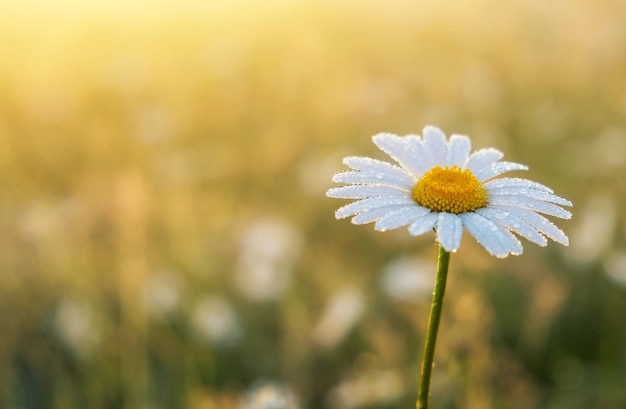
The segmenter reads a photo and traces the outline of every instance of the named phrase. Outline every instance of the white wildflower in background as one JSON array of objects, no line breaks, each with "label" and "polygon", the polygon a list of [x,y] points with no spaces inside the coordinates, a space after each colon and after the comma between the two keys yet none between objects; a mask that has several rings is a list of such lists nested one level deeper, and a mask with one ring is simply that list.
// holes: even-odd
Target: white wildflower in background
[{"label": "white wildflower in background", "polygon": [[336,409],[352,409],[382,405],[392,407],[391,403],[400,398],[406,391],[406,386],[404,381],[401,377],[398,372],[390,370],[370,370],[350,376],[343,380],[328,392],[326,399],[330,407]]},{"label": "white wildflower in background", "polygon": [[365,311],[365,303],[364,296],[357,288],[346,288],[336,292],[329,300],[320,318],[313,328],[312,337],[316,344],[326,347],[333,347],[341,341],[359,321]]},{"label": "white wildflower in background", "polygon": [[242,294],[251,300],[261,302],[274,300],[280,297],[289,286],[293,267],[300,253],[302,241],[299,231],[290,223],[280,218],[270,217],[261,217],[250,224],[240,237],[238,258],[234,277],[236,286]]},{"label": "white wildflower in background", "polygon": [[245,399],[240,409],[299,409],[298,401],[293,391],[285,385],[274,382],[265,381],[255,383],[246,394]]},{"label": "white wildflower in background", "polygon": [[85,358],[92,353],[100,343],[102,336],[102,329],[99,320],[92,307],[86,302],[74,299],[64,299],[56,306],[54,316],[54,326],[56,334],[66,346],[81,358]]},{"label": "white wildflower in background", "polygon": [[626,252],[613,252],[605,257],[604,266],[607,276],[615,283],[626,287]]},{"label": "white wildflower in background", "polygon": [[439,243],[447,252],[454,252],[459,248],[464,227],[491,254],[498,257],[521,254],[523,249],[514,233],[544,247],[548,238],[564,245],[570,244],[567,236],[541,214],[569,219],[572,214],[560,206],[572,206],[571,202],[557,195],[548,187],[526,179],[497,176],[507,172],[528,169],[524,165],[502,161],[503,153],[493,148],[481,149],[471,153],[471,143],[468,137],[454,134],[448,140],[441,130],[432,126],[426,126],[421,137],[415,134],[403,137],[385,133],[373,136],[373,142],[401,166],[366,157],[346,157],[343,162],[353,170],[336,174],[332,181],[348,185],[328,190],[328,197],[358,200],[336,210],[337,219],[351,217],[354,224],[375,223],[375,229],[381,231],[407,226],[410,234],[420,235],[434,229]]},{"label": "white wildflower in background", "polygon": [[382,285],[386,294],[396,300],[408,302],[420,302],[432,295],[432,287],[434,279],[435,263],[428,262],[416,257],[402,257],[392,261],[385,267],[382,279]]},{"label": "white wildflower in background", "polygon": [[238,342],[241,337],[242,330],[237,316],[230,303],[225,299],[218,296],[206,296],[198,301],[194,307],[191,316],[191,322],[198,334],[217,347],[227,347]]},{"label": "white wildflower in background", "polygon": [[588,263],[603,258],[612,246],[619,223],[618,219],[619,203],[610,192],[592,191],[579,211],[577,222],[571,229],[572,243],[572,251],[568,261],[578,265],[581,263]]},{"label": "white wildflower in background", "polygon": [[143,297],[144,307],[149,315],[156,320],[165,320],[178,309],[181,299],[181,291],[182,283],[179,277],[175,273],[167,271],[162,271],[151,275],[145,280],[143,291]]}]

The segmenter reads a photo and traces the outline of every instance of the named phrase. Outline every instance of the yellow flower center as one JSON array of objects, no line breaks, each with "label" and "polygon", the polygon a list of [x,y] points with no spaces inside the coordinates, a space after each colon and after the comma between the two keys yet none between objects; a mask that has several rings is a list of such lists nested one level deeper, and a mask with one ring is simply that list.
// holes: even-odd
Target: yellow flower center
[{"label": "yellow flower center", "polygon": [[468,169],[462,169],[456,166],[447,167],[436,166],[423,175],[418,181],[412,191],[412,197],[418,204],[435,212],[444,212],[457,214],[474,211],[482,207],[486,206],[488,197],[486,192],[483,186],[472,172]]}]

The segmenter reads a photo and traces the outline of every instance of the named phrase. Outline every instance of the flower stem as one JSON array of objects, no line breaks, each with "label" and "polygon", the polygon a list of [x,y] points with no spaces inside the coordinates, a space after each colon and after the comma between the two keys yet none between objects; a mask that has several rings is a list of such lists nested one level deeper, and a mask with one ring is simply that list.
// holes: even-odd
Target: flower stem
[{"label": "flower stem", "polygon": [[442,308],[446,285],[450,254],[439,245],[437,273],[427,330],[420,373],[420,380],[418,397],[416,405],[417,409],[427,409],[429,400],[431,377],[434,364],[434,356],[436,341]]}]

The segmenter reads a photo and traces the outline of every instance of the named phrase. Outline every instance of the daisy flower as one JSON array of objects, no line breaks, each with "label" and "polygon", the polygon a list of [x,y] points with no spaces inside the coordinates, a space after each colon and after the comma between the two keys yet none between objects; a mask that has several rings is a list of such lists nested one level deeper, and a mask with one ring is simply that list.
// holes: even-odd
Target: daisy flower
[{"label": "daisy flower", "polygon": [[497,177],[507,172],[528,169],[525,165],[502,161],[503,153],[493,148],[480,149],[471,153],[471,141],[467,136],[453,135],[448,139],[440,129],[428,125],[423,131],[423,137],[412,135],[404,137],[386,133],[377,134],[372,138],[375,145],[396,161],[398,165],[366,157],[346,157],[342,162],[353,170],[337,173],[332,180],[346,185],[326,191],[328,197],[357,200],[338,209],[335,214],[338,219],[351,217],[354,224],[375,223],[375,229],[381,231],[407,226],[410,234],[416,236],[434,229],[440,246],[449,253],[459,249],[464,228],[492,255],[502,258],[510,254],[519,255],[523,249],[517,235],[544,247],[549,239],[568,246],[568,237],[543,215],[570,219],[572,214],[561,206],[572,206],[571,202],[555,194],[552,189],[530,180],[514,177]]}]

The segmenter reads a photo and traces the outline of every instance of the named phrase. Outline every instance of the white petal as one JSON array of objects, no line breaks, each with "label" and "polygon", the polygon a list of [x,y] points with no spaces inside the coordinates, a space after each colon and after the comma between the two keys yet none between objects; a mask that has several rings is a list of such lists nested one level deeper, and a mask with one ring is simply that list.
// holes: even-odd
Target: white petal
[{"label": "white petal", "polygon": [[423,166],[420,162],[419,155],[413,154],[420,142],[416,137],[410,136],[402,138],[396,135],[385,133],[381,133],[372,138],[374,144],[395,160],[414,177],[420,177],[423,173]]},{"label": "white petal", "polygon": [[410,234],[414,236],[420,235],[434,228],[437,222],[438,218],[438,214],[430,212],[418,219],[411,224],[408,229]]},{"label": "white petal", "polygon": [[390,163],[383,161],[367,157],[361,157],[351,156],[343,158],[343,163],[354,170],[375,173],[386,173],[396,175],[398,178],[403,176],[410,177],[406,172],[406,171]]},{"label": "white petal", "polygon": [[424,145],[431,154],[436,164],[445,165],[447,161],[448,151],[447,140],[445,135],[439,128],[432,126],[426,126],[423,131],[423,135]]},{"label": "white petal", "polygon": [[448,145],[447,166],[455,166],[463,167],[467,161],[470,153],[471,147],[471,142],[469,138],[465,136],[461,135],[453,134],[450,138]]},{"label": "white petal", "polygon": [[539,214],[531,210],[510,206],[495,205],[494,208],[498,208],[507,211],[523,220],[542,234],[555,241],[566,246],[569,245],[569,240],[563,231],[562,231],[546,218]]},{"label": "white petal", "polygon": [[431,211],[415,204],[412,206],[406,207],[382,217],[376,222],[375,229],[381,231],[389,230],[401,227],[413,222]]},{"label": "white petal", "polygon": [[485,167],[479,171],[474,173],[478,180],[482,182],[504,173],[517,170],[528,170],[528,167],[524,165],[511,162],[498,162],[486,167]]},{"label": "white petal", "polygon": [[424,145],[424,141],[417,135],[407,135],[407,149],[409,150],[410,154],[413,159],[411,163],[414,168],[418,178],[428,171],[433,167],[437,165],[434,158]]},{"label": "white petal", "polygon": [[565,219],[570,219],[572,214],[568,211],[554,204],[537,200],[531,198],[520,196],[494,196],[489,198],[489,204],[500,205],[509,205],[532,210],[542,213]]},{"label": "white petal", "polygon": [[354,171],[341,172],[334,175],[332,181],[337,183],[356,184],[364,184],[390,186],[409,190],[414,187],[415,183],[409,175],[399,169],[398,170],[403,173],[396,174],[384,172]]},{"label": "white petal", "polygon": [[490,198],[494,198],[498,196],[521,196],[541,201],[554,203],[559,205],[568,206],[572,206],[571,202],[564,198],[544,191],[531,188],[512,186],[506,186],[508,187],[492,188],[485,188]]},{"label": "white petal", "polygon": [[490,180],[484,183],[485,188],[490,188],[513,187],[513,186],[520,187],[524,187],[536,189],[548,192],[553,194],[553,190],[546,186],[536,182],[525,179],[519,178],[505,178],[507,177]]},{"label": "white petal", "polygon": [[381,207],[359,214],[350,220],[351,222],[358,225],[362,224],[366,224],[377,220],[389,214],[399,210],[408,205],[391,205],[389,206]]},{"label": "white petal", "polygon": [[328,197],[350,199],[361,199],[371,197],[410,197],[411,193],[407,190],[401,190],[397,188],[386,186],[362,185],[350,185],[329,189],[326,193],[327,198]]},{"label": "white petal", "polygon": [[508,211],[491,207],[477,209],[476,213],[516,233],[530,241],[541,246],[547,246],[547,239],[541,234],[534,227],[527,223],[522,219],[512,214]]},{"label": "white petal", "polygon": [[436,231],[438,240],[442,247],[447,251],[455,251],[459,248],[463,231],[463,225],[460,217],[455,214],[445,213],[439,213],[438,218]]},{"label": "white petal", "polygon": [[474,173],[479,171],[483,168],[489,166],[494,163],[500,160],[504,156],[503,153],[493,148],[483,148],[472,153],[466,162],[465,167],[469,169]]},{"label": "white petal", "polygon": [[335,217],[338,219],[349,217],[357,214],[362,213],[381,207],[404,204],[408,205],[416,203],[411,198],[401,197],[379,197],[377,198],[373,198],[363,199],[346,205],[338,209],[335,213]]},{"label": "white petal", "polygon": [[509,253],[516,255],[521,254],[523,250],[522,245],[516,237],[505,228],[489,220],[484,217],[472,212],[460,214],[463,224],[474,238],[491,254],[499,258],[506,257]]}]

